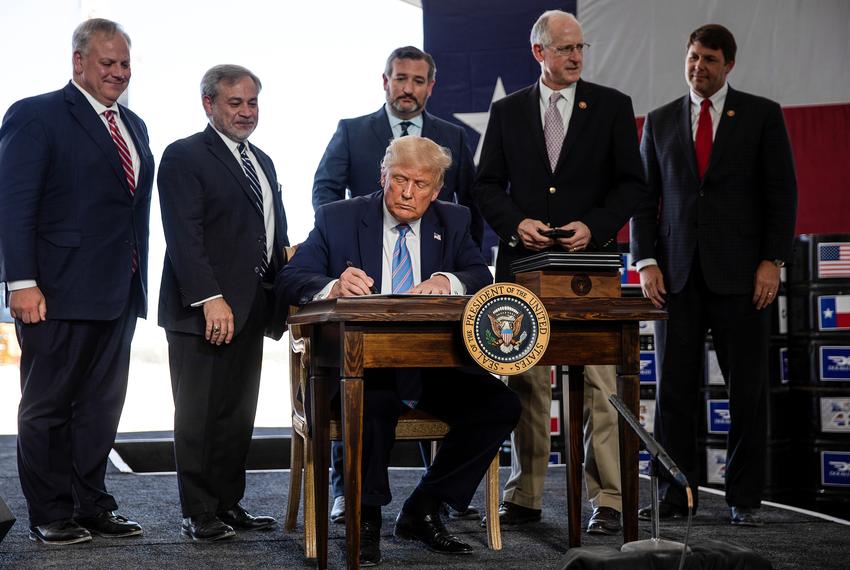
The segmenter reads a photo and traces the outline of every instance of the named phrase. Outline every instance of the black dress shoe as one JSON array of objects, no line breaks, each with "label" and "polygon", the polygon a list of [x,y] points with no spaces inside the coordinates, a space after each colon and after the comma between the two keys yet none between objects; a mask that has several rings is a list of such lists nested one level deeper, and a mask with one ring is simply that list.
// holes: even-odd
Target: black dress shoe
[{"label": "black dress shoe", "polygon": [[35,541],[50,545],[66,545],[90,541],[92,538],[90,532],[70,519],[67,519],[30,527],[29,539]]},{"label": "black dress shoe", "polygon": [[250,514],[240,505],[236,504],[235,506],[225,511],[217,512],[217,517],[225,524],[237,529],[244,530],[266,530],[276,525],[277,520],[270,516],[254,516]]},{"label": "black dress shoe", "polygon": [[478,520],[480,517],[480,513],[478,509],[471,506],[462,511],[459,511],[448,505],[443,502],[441,509],[441,513],[443,516],[453,520]]},{"label": "black dress shoe", "polygon": [[449,533],[445,527],[436,508],[435,512],[423,514],[408,513],[402,509],[396,520],[394,531],[394,536],[400,539],[421,541],[432,551],[445,554],[459,555],[472,553],[472,547]]},{"label": "black dress shoe", "polygon": [[232,537],[236,534],[233,528],[223,522],[215,516],[207,513],[183,519],[181,529],[182,535],[190,538],[195,541],[215,541]]},{"label": "black dress shoe", "polygon": [[105,511],[91,517],[78,517],[75,519],[78,524],[88,530],[93,534],[103,537],[114,538],[137,536],[143,533],[142,527],[136,522],[129,519],[112,511]]},{"label": "black dress shoe", "polygon": [[759,527],[763,526],[763,521],[758,516],[758,508],[749,508],[732,506],[730,509],[730,521],[732,525],[739,526]]},{"label": "black dress shoe", "polygon": [[360,567],[367,567],[376,566],[381,562],[380,539],[381,525],[377,523],[361,521],[360,530]]},{"label": "black dress shoe", "polygon": [[339,496],[334,498],[334,500],[330,515],[331,522],[341,524],[345,523],[345,500],[344,496]]},{"label": "black dress shoe", "polygon": [[[540,521],[542,512],[540,509],[529,508],[505,501],[500,504],[499,513],[500,524],[505,525],[520,525]],[[486,527],[486,516],[482,518],[481,526]]]},{"label": "black dress shoe", "polygon": [[[659,520],[666,520],[683,518],[687,517],[688,513],[687,508],[674,506],[667,503],[661,502],[659,505]],[[647,521],[652,520],[652,506],[647,506],[639,509],[638,514],[639,520]]]},{"label": "black dress shoe", "polygon": [[615,509],[608,507],[598,507],[594,509],[589,520],[586,533],[590,534],[611,535],[617,534],[622,530],[620,513]]}]

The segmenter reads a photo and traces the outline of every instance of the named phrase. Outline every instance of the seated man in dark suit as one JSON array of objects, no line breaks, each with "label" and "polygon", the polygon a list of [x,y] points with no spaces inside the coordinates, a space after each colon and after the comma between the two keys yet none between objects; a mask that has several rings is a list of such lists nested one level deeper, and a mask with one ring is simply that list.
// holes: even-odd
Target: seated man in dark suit
[{"label": "seated man in dark suit", "polygon": [[[396,138],[387,149],[381,168],[382,192],[325,205],[317,210],[315,227],[277,279],[278,290],[289,304],[303,304],[312,300],[369,294],[372,289],[381,293],[436,294],[470,294],[491,282],[491,275],[470,235],[470,213],[465,207],[436,200],[451,157],[446,150],[430,140],[418,137]],[[468,554],[471,547],[446,531],[438,511],[442,502],[464,511],[503,440],[507,437],[520,417],[517,397],[500,382],[483,373],[446,369],[429,371],[407,370],[402,375],[391,369],[368,370],[364,391],[363,478],[361,532],[361,566],[380,563],[381,506],[392,501],[387,470],[397,421],[406,406],[415,407],[448,423],[451,428],[438,453],[396,518],[395,537],[423,541],[431,550],[448,554]]]}]

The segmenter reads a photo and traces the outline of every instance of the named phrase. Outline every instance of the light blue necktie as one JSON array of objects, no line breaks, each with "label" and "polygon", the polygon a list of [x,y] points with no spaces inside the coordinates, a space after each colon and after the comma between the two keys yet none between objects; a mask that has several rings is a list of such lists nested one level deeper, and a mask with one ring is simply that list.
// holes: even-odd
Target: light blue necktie
[{"label": "light blue necktie", "polygon": [[406,236],[410,229],[409,225],[405,224],[400,224],[395,227],[398,229],[399,235],[393,250],[392,265],[392,293],[402,293],[407,291],[413,287],[413,281],[412,264],[409,252],[406,243]]}]

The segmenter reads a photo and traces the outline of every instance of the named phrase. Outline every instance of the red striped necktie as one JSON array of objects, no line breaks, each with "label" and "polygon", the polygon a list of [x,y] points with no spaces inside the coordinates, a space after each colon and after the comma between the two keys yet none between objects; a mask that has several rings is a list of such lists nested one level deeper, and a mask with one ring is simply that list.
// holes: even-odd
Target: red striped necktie
[{"label": "red striped necktie", "polygon": [[118,151],[122,167],[124,171],[130,194],[134,196],[135,190],[135,176],[132,159],[128,146],[118,127],[115,117],[115,111],[108,110],[103,113],[108,122],[110,133]]},{"label": "red striped necktie", "polygon": [[[108,110],[103,113],[107,120],[111,136],[117,148],[128,186],[129,191],[131,196],[134,196],[136,187],[134,170],[131,155],[128,146],[119,129],[115,117],[115,111]],[[131,256],[131,270],[134,274],[138,268],[138,251],[134,246]]]}]

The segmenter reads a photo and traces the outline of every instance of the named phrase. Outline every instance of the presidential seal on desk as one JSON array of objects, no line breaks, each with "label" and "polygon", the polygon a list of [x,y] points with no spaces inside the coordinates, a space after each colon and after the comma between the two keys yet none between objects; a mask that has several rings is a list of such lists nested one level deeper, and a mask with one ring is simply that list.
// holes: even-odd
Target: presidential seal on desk
[{"label": "presidential seal on desk", "polygon": [[539,361],[547,349],[550,333],[549,315],[540,299],[525,287],[512,283],[496,283],[480,290],[471,297],[464,310],[461,322],[464,343],[469,353],[478,365],[489,372],[502,375],[514,375],[527,371]]}]

